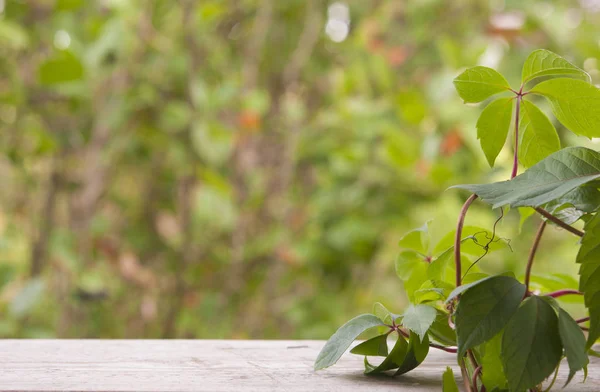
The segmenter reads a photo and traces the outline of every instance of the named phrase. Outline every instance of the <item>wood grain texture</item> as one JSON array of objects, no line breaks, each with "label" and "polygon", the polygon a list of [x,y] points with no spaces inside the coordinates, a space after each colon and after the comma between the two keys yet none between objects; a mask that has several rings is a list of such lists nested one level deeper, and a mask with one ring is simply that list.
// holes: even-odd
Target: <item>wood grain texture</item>
[{"label": "wood grain texture", "polygon": [[[313,363],[324,341],[144,340],[0,340],[0,391],[241,391],[333,391],[440,391],[442,371],[448,366],[454,368],[457,378],[460,373],[452,355],[433,349],[423,365],[403,376],[393,378],[388,376],[368,377],[362,374],[362,357],[345,354],[336,366],[317,372],[313,372]],[[578,374],[566,391],[600,391],[600,361],[593,357],[587,382],[581,385],[582,375]],[[562,386],[568,370],[566,364],[561,369],[558,386]]]}]

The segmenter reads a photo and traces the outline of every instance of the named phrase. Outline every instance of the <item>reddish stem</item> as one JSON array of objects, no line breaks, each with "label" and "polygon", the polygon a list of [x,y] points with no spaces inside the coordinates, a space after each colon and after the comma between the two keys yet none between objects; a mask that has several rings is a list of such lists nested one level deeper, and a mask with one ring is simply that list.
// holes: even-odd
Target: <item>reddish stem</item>
[{"label": "reddish stem", "polygon": [[515,134],[514,150],[513,169],[512,167],[511,179],[517,176],[518,168],[518,154],[519,132],[519,124],[520,106],[522,98],[522,86],[520,90],[517,94],[516,112],[515,117],[515,129],[514,136]]},{"label": "reddish stem", "polygon": [[586,322],[590,320],[590,317],[586,317],[576,320],[576,324],[577,322],[578,324]]},{"label": "reddish stem", "polygon": [[472,385],[475,391],[477,391],[478,390],[477,385],[477,378],[480,374],[482,369],[482,366],[480,365],[478,366],[477,366],[473,373],[472,378]]},{"label": "reddish stem", "polygon": [[430,343],[430,347],[431,347],[450,353],[457,353],[457,348],[451,347],[447,347],[433,343]]},{"label": "reddish stem", "polygon": [[457,224],[455,237],[454,248],[454,253],[456,269],[456,285],[458,288],[461,284],[462,275],[461,268],[461,240],[465,217],[468,210],[470,206],[478,197],[476,194],[472,194],[466,201],[461,209]]},{"label": "reddish stem", "polygon": [[557,291],[545,294],[544,295],[549,297],[556,298],[566,295],[571,295],[569,294],[576,295],[583,295],[583,293],[577,290],[571,289],[563,289]]},{"label": "reddish stem", "polygon": [[530,251],[525,275],[525,283],[526,287],[525,296],[529,296],[529,287],[531,274],[534,258],[546,225],[546,221],[542,221],[539,227],[535,237],[534,242]]},{"label": "reddish stem", "polygon": [[584,237],[584,233],[577,229],[571,226],[559,219],[554,216],[547,211],[539,207],[536,207],[535,210],[544,217],[549,220],[568,231],[580,237]]}]

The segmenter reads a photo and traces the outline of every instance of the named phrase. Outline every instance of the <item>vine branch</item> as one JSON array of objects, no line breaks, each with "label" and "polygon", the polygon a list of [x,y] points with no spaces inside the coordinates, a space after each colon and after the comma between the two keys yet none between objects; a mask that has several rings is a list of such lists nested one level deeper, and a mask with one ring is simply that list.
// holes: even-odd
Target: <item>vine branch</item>
[{"label": "vine branch", "polygon": [[478,197],[476,194],[472,194],[466,201],[463,206],[460,212],[457,224],[455,236],[454,249],[454,253],[456,268],[456,285],[457,287],[461,285],[462,276],[461,273],[461,240],[465,217],[468,210],[470,206]]},{"label": "vine branch", "polygon": [[511,179],[517,176],[518,168],[518,152],[519,130],[519,122],[520,106],[522,98],[522,91],[523,87],[522,86],[517,95],[516,111],[515,118],[515,130],[514,134],[515,136],[514,151],[513,166],[511,175]]},{"label": "vine branch", "polygon": [[535,207],[534,210],[547,219],[566,230],[580,237],[584,237],[584,232],[581,231],[573,227],[554,216],[547,211],[540,207]]},{"label": "vine branch", "polygon": [[578,295],[583,295],[583,293],[577,290],[571,289],[561,289],[563,290],[559,290],[545,294],[544,295],[549,297],[556,298],[566,295],[571,295],[569,294]]},{"label": "vine branch", "polygon": [[525,278],[525,285],[526,287],[525,296],[529,296],[529,288],[531,273],[532,268],[535,255],[538,247],[545,228],[547,224],[546,221],[542,221],[535,236],[534,242],[530,251],[527,264]]}]

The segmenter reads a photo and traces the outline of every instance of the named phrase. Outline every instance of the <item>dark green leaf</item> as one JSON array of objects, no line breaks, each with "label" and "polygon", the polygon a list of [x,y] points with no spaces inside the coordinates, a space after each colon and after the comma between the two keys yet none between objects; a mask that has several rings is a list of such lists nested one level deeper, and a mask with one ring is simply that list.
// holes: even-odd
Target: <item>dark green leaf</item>
[{"label": "dark green leaf", "polygon": [[408,350],[404,359],[397,370],[394,375],[400,375],[412,370],[421,364],[426,357],[428,353],[429,349],[429,339],[427,334],[424,339],[420,339],[416,333],[410,332],[409,339]]},{"label": "dark green leaf", "polygon": [[455,320],[459,351],[458,356],[462,357],[466,350],[483,343],[499,333],[517,310],[525,294],[526,287],[515,279],[507,276],[494,276],[470,288],[462,294],[456,312]]},{"label": "dark green leaf", "polygon": [[452,369],[448,366],[443,374],[443,388],[442,392],[459,392],[458,386],[457,386]]},{"label": "dark green leaf", "polygon": [[435,308],[427,305],[410,305],[403,315],[402,324],[415,333],[423,340],[426,335],[429,328],[436,318],[437,313]]},{"label": "dark green leaf", "polygon": [[554,53],[544,49],[540,49],[534,51],[529,55],[524,64],[522,74],[522,83],[524,84],[538,77],[546,76],[567,75],[580,76],[591,82],[590,74],[575,66],[560,56]]},{"label": "dark green leaf", "polygon": [[349,321],[336,331],[327,342],[317,357],[314,367],[316,371],[330,366],[336,363],[337,361],[359,335],[368,329],[378,326],[384,325],[382,321],[374,315],[368,314],[363,314]]},{"label": "dark green leaf", "polygon": [[350,353],[359,355],[372,356],[387,356],[388,354],[387,338],[388,334],[387,333],[375,337],[365,341],[356,346],[350,350]]},{"label": "dark green leaf", "polygon": [[461,98],[467,103],[475,103],[480,102],[498,93],[506,91],[510,91],[510,86],[504,77],[499,73],[491,68],[479,66],[468,69],[454,79],[454,84],[457,91]]},{"label": "dark green leaf", "polygon": [[378,366],[374,366],[369,363],[365,356],[365,374],[376,374],[385,371],[398,368],[405,358],[410,347],[404,337],[398,334],[398,339],[392,349],[388,355]]},{"label": "dark green leaf", "polygon": [[512,116],[513,102],[514,98],[500,98],[489,104],[482,112],[477,122],[477,136],[480,141],[482,149],[490,166],[493,167],[496,158],[502,149],[505,143],[510,125]]},{"label": "dark green leaf", "polygon": [[531,167],[549,155],[560,149],[560,142],[556,130],[553,125],[543,112],[533,104],[527,101],[522,101],[520,113],[521,117],[520,124],[520,137],[518,155],[520,163],[527,167]]},{"label": "dark green leaf", "polygon": [[448,314],[437,309],[437,315],[428,332],[430,337],[434,340],[444,345],[449,346],[456,346],[456,334],[454,330],[449,326],[448,319]]},{"label": "dark green leaf", "polygon": [[511,390],[522,391],[535,386],[541,382],[553,372],[560,361],[563,352],[559,334],[557,315],[550,305],[544,300],[536,296],[527,299],[510,320],[503,334],[502,343],[502,359],[504,368]]},{"label": "dark green leaf", "polygon": [[481,199],[496,208],[506,205],[513,207],[528,206],[539,206],[561,197],[579,186],[594,180],[600,177],[600,154],[595,151],[581,147],[570,147],[554,153],[510,181],[505,181],[482,185],[459,185],[454,187],[465,189],[477,194]]},{"label": "dark green leaf", "polygon": [[574,319],[565,311],[559,307],[558,310],[558,322],[561,341],[564,348],[570,371],[565,386],[569,383],[576,372],[586,367],[589,361],[586,351],[586,339],[581,329]]},{"label": "dark green leaf", "polygon": [[600,136],[600,89],[584,81],[565,78],[560,78],[545,81],[537,85],[530,93],[541,94],[548,99],[551,105],[553,112],[556,117],[563,125],[576,134],[591,138]]}]

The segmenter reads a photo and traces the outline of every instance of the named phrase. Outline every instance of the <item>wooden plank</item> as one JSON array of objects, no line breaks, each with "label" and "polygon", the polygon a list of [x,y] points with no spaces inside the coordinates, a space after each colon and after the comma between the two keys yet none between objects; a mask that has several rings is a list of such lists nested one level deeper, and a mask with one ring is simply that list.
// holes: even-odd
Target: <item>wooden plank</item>
[{"label": "wooden plank", "polygon": [[[202,340],[0,340],[0,391],[7,391],[248,391],[377,391],[405,391],[416,392],[441,390],[441,373],[448,366],[454,368],[457,378],[459,374],[453,355],[433,349],[423,365],[403,376],[393,378],[388,376],[367,377],[362,374],[362,358],[347,353],[336,366],[319,372],[313,372],[313,363],[324,341],[246,341]],[[578,375],[566,391],[600,391],[600,362],[594,357],[586,384],[581,384],[582,376]],[[561,367],[559,386],[563,384],[568,370],[566,365]]]}]

